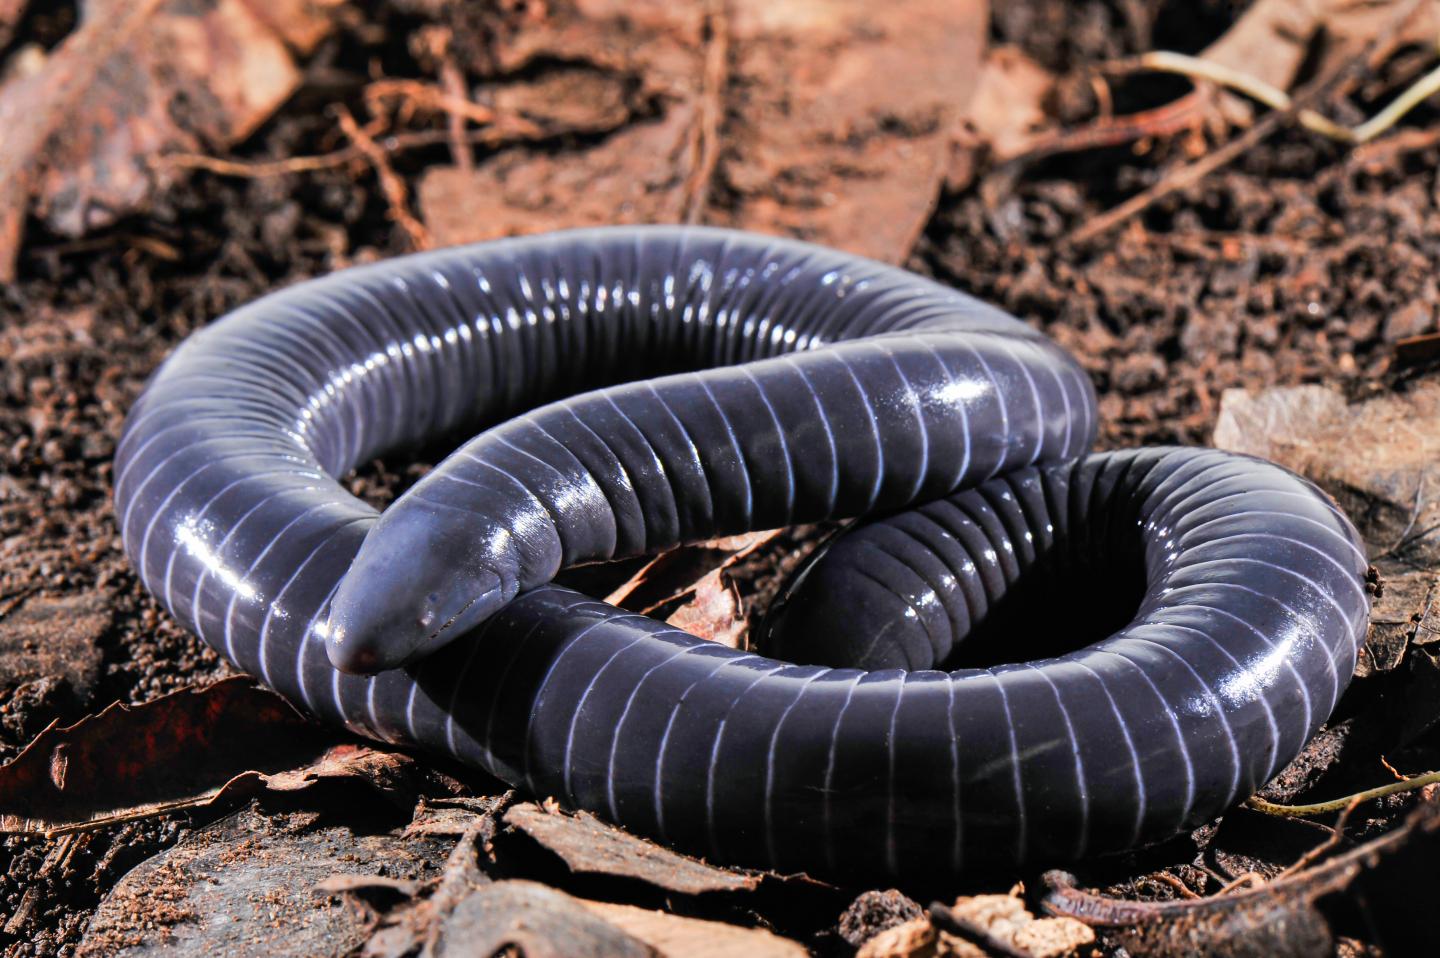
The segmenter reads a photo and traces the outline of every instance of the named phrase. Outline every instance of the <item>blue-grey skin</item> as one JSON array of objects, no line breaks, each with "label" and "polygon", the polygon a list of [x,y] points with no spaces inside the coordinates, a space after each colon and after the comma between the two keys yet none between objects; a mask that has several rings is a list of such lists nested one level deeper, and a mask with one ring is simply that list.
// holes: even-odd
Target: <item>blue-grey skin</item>
[{"label": "blue-grey skin", "polygon": [[[1367,616],[1363,556],[1352,526],[1305,481],[1260,461],[1201,450],[1151,450],[1080,458],[1095,438],[1095,396],[1076,363],[1048,339],[994,308],[902,270],[804,244],[712,229],[652,227],[571,232],[436,252],[343,272],[256,301],[190,338],[158,372],[131,415],[116,458],[116,505],[127,551],[147,587],[185,624],[237,664],[314,713],[366,735],[446,752],[519,786],[718,860],[872,879],[1086,855],[1158,839],[1209,819],[1285,765],[1328,714],[1350,675]],[[562,567],[750,529],[873,513],[889,516],[852,531],[797,581],[771,617],[771,646],[819,665],[796,665],[722,647],[547,582]],[[385,450],[499,422],[444,461],[380,516],[333,479]],[[1108,615],[1120,631],[1080,651],[1076,626]]]}]

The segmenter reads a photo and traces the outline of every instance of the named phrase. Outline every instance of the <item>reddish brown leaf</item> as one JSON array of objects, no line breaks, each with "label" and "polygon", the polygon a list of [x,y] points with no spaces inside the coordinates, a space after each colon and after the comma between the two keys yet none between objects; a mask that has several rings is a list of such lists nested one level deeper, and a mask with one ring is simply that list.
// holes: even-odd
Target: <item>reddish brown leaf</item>
[{"label": "reddish brown leaf", "polygon": [[747,626],[738,589],[727,576],[724,568],[715,568],[695,583],[686,602],[667,617],[667,623],[682,629],[700,638],[733,648],[743,648]]},{"label": "reddish brown leaf", "polygon": [[282,699],[242,676],[199,688],[185,689],[136,707],[116,704],[65,729],[52,725],[0,771],[0,831],[53,835],[195,807],[260,790],[297,791],[322,780],[355,779],[384,794],[395,794],[412,761],[404,756],[352,744],[328,745],[331,735],[302,717]]}]

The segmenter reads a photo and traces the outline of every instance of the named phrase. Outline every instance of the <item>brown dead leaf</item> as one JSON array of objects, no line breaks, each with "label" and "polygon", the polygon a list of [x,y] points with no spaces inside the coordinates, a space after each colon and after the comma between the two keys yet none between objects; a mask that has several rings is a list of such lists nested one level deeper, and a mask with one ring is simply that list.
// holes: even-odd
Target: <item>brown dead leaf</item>
[{"label": "brown dead leaf", "polygon": [[0,281],[13,280],[24,217],[33,208],[56,231],[76,237],[143,206],[167,176],[151,166],[153,158],[169,150],[219,149],[245,138],[292,93],[301,78],[285,43],[306,49],[328,30],[328,21],[318,15],[323,3],[290,0],[278,7],[238,0],[96,0],[83,6],[82,24],[34,72],[11,80],[0,91],[0,129],[5,129],[6,149],[0,152]]},{"label": "brown dead leaf", "polygon": [[1356,523],[1374,553],[1404,549],[1407,555],[1428,566],[1440,562],[1440,537],[1434,533],[1440,518],[1440,474],[1433,474],[1440,459],[1440,379],[1430,378],[1403,392],[1387,393],[1352,406],[1339,391],[1317,385],[1280,388],[1253,394],[1231,389],[1223,393],[1213,443],[1218,448],[1255,455],[1275,461],[1310,478],[1335,497]]},{"label": "brown dead leaf", "polygon": [[741,954],[747,958],[802,958],[810,953],[801,944],[763,929],[744,927],[649,910],[629,905],[581,899],[580,904],[607,922],[648,945],[662,958],[727,958]]},{"label": "brown dead leaf", "polygon": [[518,953],[530,958],[647,958],[657,953],[650,946],[595,914],[578,899],[534,882],[511,880],[482,885],[459,902],[439,926],[425,953],[436,958],[474,958],[502,953]]},{"label": "brown dead leaf", "polygon": [[995,158],[1001,161],[1022,155],[1033,146],[1038,135],[1050,122],[1043,104],[1055,85],[1055,75],[1015,46],[1000,46],[991,49],[987,55],[967,116],[967,122],[987,145]]},{"label": "brown dead leaf", "polygon": [[727,576],[724,568],[715,568],[695,583],[686,602],[667,617],[667,623],[700,638],[733,648],[743,648],[747,632],[747,625],[738,588]]},{"label": "brown dead leaf", "polygon": [[731,40],[735,55],[733,90],[738,90],[725,131],[726,148],[716,175],[730,193],[726,211],[717,221],[736,227],[797,236],[885,261],[902,261],[928,220],[948,165],[951,136],[977,85],[987,36],[988,4],[982,0],[899,0],[886,4],[884,17],[875,17],[873,5],[857,0],[815,0],[811,2],[740,0],[731,7]]},{"label": "brown dead leaf", "polygon": [[593,0],[556,10],[494,51],[500,69],[508,74],[525,71],[482,93],[482,100],[522,113],[551,133],[607,134],[599,143],[559,152],[522,145],[499,153],[467,170],[456,167],[433,167],[422,176],[417,195],[422,216],[437,244],[446,245],[587,225],[681,221],[685,212],[684,182],[696,148],[695,139],[701,114],[699,100],[704,71],[704,12],[698,4],[668,4],[655,0],[621,5]]},{"label": "brown dead leaf", "polygon": [[54,835],[205,805],[262,790],[297,791],[324,780],[357,780],[385,796],[408,796],[403,787],[414,761],[405,756],[351,744],[329,745],[333,737],[298,714],[287,702],[243,676],[196,688],[187,688],[135,707],[118,703],[69,727],[48,727],[14,760],[0,768],[0,832]]},{"label": "brown dead leaf", "polygon": [[749,631],[739,592],[731,575],[732,568],[778,537],[783,530],[766,530],[678,547],[653,559],[607,596],[606,602],[647,615],[665,615],[668,623],[704,639],[736,648],[743,648]]},{"label": "brown dead leaf", "polygon": [[[860,0],[753,0],[705,4],[591,0],[548,12],[545,22],[500,46],[496,54],[502,70],[566,63],[556,74],[497,80],[487,99],[562,129],[610,128],[600,142],[561,152],[518,146],[468,169],[436,167],[425,174],[418,190],[423,219],[438,242],[449,244],[583,225],[696,220],[801,237],[889,261],[903,259],[928,218],[946,168],[952,131],[975,86],[986,35],[985,0],[896,0],[880,19]],[[705,202],[716,184],[727,193],[723,210]],[[557,110],[551,89],[572,91],[574,97]]]},{"label": "brown dead leaf", "polygon": [[664,889],[685,894],[696,894],[720,891],[752,891],[760,885],[762,874],[720,868],[680,854],[607,824],[587,812],[569,813],[548,810],[534,803],[523,803],[509,808],[503,818],[505,823],[520,830],[562,859],[573,872],[599,874],[636,879]]}]

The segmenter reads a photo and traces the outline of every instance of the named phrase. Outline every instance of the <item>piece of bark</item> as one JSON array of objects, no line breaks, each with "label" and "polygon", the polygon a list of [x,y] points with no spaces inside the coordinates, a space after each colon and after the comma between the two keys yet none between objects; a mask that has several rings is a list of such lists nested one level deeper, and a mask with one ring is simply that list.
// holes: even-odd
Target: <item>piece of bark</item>
[{"label": "piece of bark", "polygon": [[763,876],[759,873],[723,869],[675,852],[610,825],[585,812],[572,814],[544,808],[534,803],[524,803],[508,808],[503,818],[505,823],[522,831],[564,861],[571,871],[635,879],[674,892],[689,894],[723,891],[751,891],[758,887]]}]

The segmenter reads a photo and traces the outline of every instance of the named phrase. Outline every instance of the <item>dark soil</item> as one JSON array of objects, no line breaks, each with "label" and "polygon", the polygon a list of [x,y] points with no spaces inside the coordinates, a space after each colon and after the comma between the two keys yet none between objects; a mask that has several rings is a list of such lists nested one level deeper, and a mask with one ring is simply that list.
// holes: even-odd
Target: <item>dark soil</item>
[{"label": "dark soil", "polygon": [[[1395,339],[1436,330],[1440,253],[1439,147],[1354,159],[1302,133],[1284,133],[1108,237],[1079,249],[1060,243],[1061,236],[1151,182],[1179,155],[1169,144],[1064,158],[1028,171],[1000,201],[988,204],[977,189],[945,198],[909,263],[1037,323],[1082,360],[1101,395],[1102,445],[1207,441],[1223,389],[1309,382],[1368,383],[1387,372]],[[72,721],[115,700],[134,702],[228,671],[218,657],[177,626],[141,588],[122,555],[110,501],[110,461],[124,414],[165,352],[210,318],[281,284],[406,250],[373,180],[339,170],[239,181],[201,173],[163,195],[153,210],[82,241],[64,241],[31,224],[18,282],[0,289],[0,618],[37,616],[40,601],[62,604],[33,635],[33,644],[77,640],[77,621],[100,658],[94,673],[9,675],[0,694],[0,757],[10,758],[52,720]],[[7,956],[68,954],[97,902],[125,871],[177,840],[192,824],[178,817],[109,828],[68,839],[5,838],[0,845],[0,951]],[[1019,44],[1044,64],[1061,70],[1158,46],[1197,51],[1235,16],[1228,3],[1027,0],[995,4],[994,40]],[[404,41],[413,23],[377,3],[350,22],[318,58],[341,90],[310,87],[246,144],[243,152],[273,157],[324,152],[333,123],[320,110],[374,59],[395,77],[420,74]],[[1097,871],[1141,896],[1172,896],[1167,886],[1125,884],[1150,866],[1193,858],[1196,848],[1186,840]],[[414,469],[392,463],[354,479],[356,491],[382,501],[415,476]],[[396,164],[409,177],[435,157],[422,150]],[[1406,124],[1423,127],[1440,123],[1434,107],[1423,107]],[[1296,854],[1318,839],[1315,832],[1297,829]],[[48,43],[52,22],[21,24]],[[108,614],[81,616],[96,595]],[[890,920],[868,912],[850,923]],[[1238,859],[1226,863],[1236,874],[1251,865]]]}]

